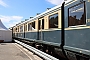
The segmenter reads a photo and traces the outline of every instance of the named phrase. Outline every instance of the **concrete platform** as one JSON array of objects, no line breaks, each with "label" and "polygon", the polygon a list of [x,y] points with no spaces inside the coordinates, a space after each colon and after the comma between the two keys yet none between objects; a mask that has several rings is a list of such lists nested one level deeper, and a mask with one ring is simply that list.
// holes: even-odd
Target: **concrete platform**
[{"label": "concrete platform", "polygon": [[36,55],[24,48],[16,43],[0,43],[0,60],[44,60],[42,59]]}]

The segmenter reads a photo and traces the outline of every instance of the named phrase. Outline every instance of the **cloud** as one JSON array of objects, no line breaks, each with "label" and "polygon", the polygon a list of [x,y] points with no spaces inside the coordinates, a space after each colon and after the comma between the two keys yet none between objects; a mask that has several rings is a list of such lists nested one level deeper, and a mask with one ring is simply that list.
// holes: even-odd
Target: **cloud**
[{"label": "cloud", "polygon": [[1,20],[7,28],[11,27],[22,21],[23,17],[21,16],[8,16],[0,15],[0,18]]},{"label": "cloud", "polygon": [[8,5],[4,2],[2,1],[4,0],[0,0],[0,5],[5,6],[3,7],[8,7]]},{"label": "cloud", "polygon": [[[65,0],[45,0],[52,4],[56,5],[63,4],[61,3]],[[70,1],[72,0],[68,0],[67,2],[66,0],[66,3]]]}]

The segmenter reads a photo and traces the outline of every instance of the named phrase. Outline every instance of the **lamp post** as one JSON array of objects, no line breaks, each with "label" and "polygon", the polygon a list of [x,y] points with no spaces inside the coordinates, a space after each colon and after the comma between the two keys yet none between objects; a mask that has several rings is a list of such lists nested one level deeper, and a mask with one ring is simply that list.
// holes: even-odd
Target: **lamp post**
[{"label": "lamp post", "polygon": [[64,45],[65,38],[64,33],[64,8],[65,2],[63,2],[61,8],[61,19],[62,17],[61,22],[61,47],[65,46]]},{"label": "lamp post", "polygon": [[63,47],[65,44],[65,29],[64,31],[65,26],[65,22],[64,18],[65,20],[65,14],[64,16],[65,13],[64,12],[65,8],[64,10],[65,1],[66,1],[68,0],[64,0],[63,4],[62,2],[61,11],[61,19],[62,17],[61,22],[61,45],[62,51],[65,57],[68,59],[68,58],[65,52]]}]

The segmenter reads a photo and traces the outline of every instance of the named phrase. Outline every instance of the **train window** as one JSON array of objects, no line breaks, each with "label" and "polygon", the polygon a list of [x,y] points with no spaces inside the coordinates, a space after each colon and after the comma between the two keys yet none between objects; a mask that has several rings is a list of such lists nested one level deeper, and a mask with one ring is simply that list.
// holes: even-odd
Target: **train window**
[{"label": "train window", "polygon": [[69,14],[69,20],[68,18],[69,22],[69,26],[84,25],[86,23],[85,16],[85,4],[83,3],[81,3],[76,5],[72,7],[71,6],[68,10]]},{"label": "train window", "polygon": [[23,32],[23,26],[20,26],[20,32]]},{"label": "train window", "polygon": [[39,20],[38,23],[38,30],[40,30],[41,20]]},{"label": "train window", "polygon": [[19,31],[19,26],[18,28],[18,33]]},{"label": "train window", "polygon": [[54,14],[54,15],[49,16],[49,28],[58,28],[58,14]]},{"label": "train window", "polygon": [[15,29],[16,31],[17,33],[17,28]]},{"label": "train window", "polygon": [[32,22],[32,29],[35,29],[35,22],[36,21]]},{"label": "train window", "polygon": [[44,19],[42,19],[42,29],[44,29]]},{"label": "train window", "polygon": [[25,31],[27,31],[27,24],[25,24]]},{"label": "train window", "polygon": [[28,31],[32,30],[32,24],[30,22],[28,25]]}]

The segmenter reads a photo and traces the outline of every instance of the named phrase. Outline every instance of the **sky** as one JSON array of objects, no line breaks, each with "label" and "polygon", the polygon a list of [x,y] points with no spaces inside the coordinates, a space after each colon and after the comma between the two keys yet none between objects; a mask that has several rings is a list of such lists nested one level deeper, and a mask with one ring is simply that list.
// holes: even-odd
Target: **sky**
[{"label": "sky", "polygon": [[[0,0],[0,18],[3,24],[8,28],[12,27],[13,26],[14,26],[22,21],[25,21],[25,19],[29,19],[31,17],[35,17],[37,13],[41,13],[46,11],[47,8],[52,8],[56,6],[57,5],[61,4],[64,0]],[[70,0],[66,1],[68,2]]]}]

